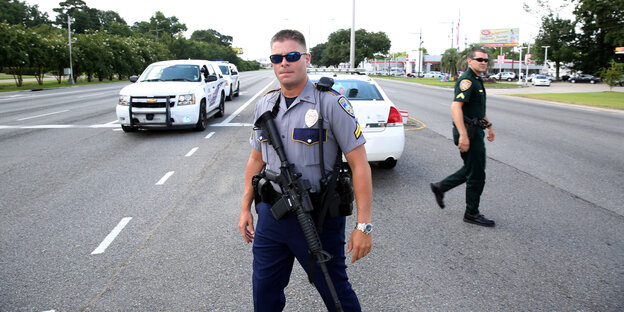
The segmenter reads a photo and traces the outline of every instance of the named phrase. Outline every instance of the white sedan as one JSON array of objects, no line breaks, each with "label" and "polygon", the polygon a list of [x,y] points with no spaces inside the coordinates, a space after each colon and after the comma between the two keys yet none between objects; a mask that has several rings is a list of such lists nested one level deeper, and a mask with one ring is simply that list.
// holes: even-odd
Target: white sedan
[{"label": "white sedan", "polygon": [[346,97],[352,105],[357,120],[367,141],[365,145],[368,161],[372,163],[378,163],[380,167],[389,169],[395,167],[404,150],[405,136],[402,115],[377,83],[371,78],[365,75],[333,74],[327,73],[323,74],[310,74],[309,78],[316,83],[322,76],[328,76],[334,80],[333,89]]},{"label": "white sedan", "polygon": [[538,75],[534,77],[533,77],[531,81],[534,86],[550,86],[551,82],[549,78],[546,76],[542,75]]}]

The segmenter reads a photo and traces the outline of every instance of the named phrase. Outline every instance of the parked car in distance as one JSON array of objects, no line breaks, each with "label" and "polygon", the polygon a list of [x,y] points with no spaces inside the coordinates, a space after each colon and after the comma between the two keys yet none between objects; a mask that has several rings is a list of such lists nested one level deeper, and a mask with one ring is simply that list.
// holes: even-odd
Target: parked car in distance
[{"label": "parked car in distance", "polygon": [[516,74],[513,72],[501,72],[501,73],[490,75],[489,78],[493,78],[499,80],[504,80],[511,81],[515,79],[516,79]]},{"label": "parked car in distance", "polygon": [[592,75],[586,74],[582,74],[574,77],[570,77],[569,80],[570,83],[575,83],[580,82],[578,83],[584,82],[588,82],[592,84],[596,83],[601,81],[601,79]]},{"label": "parked car in distance", "polygon": [[620,86],[624,86],[624,75],[623,75],[620,80],[619,84]]},{"label": "parked car in distance", "polygon": [[405,75],[405,71],[403,69],[397,68],[392,68],[390,72],[390,75],[393,76],[403,76]]},{"label": "parked car in distance", "polygon": [[534,86],[550,86],[551,82],[551,80],[546,76],[542,75],[538,75],[534,77],[533,77],[531,81]]},{"label": "parked car in distance", "polygon": [[430,71],[432,72],[428,72],[423,75],[424,78],[440,78],[441,74],[441,72],[437,71]]},{"label": "parked car in distance", "polygon": [[332,88],[338,93],[345,96],[352,105],[354,114],[366,139],[366,153],[369,162],[376,163],[382,168],[389,169],[395,167],[403,152],[405,143],[405,137],[403,116],[378,84],[371,78],[365,75],[354,75],[335,73],[317,73],[309,72],[309,79],[314,82],[318,82],[322,76],[333,78],[334,82]]}]

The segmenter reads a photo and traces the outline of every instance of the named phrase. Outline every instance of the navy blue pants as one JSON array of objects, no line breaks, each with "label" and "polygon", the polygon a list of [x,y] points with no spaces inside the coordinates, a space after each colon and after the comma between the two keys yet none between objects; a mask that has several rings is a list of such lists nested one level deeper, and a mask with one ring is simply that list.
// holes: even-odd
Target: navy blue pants
[{"label": "navy blue pants", "polygon": [[[272,215],[269,204],[259,203],[256,207],[258,215],[253,244],[253,295],[255,311],[282,311],[285,305],[285,298],[284,289],[288,285],[295,257],[306,272],[309,267],[310,256],[305,238],[295,214],[289,213],[278,221]],[[344,246],[345,242],[345,216],[325,220],[322,233],[320,237],[323,250],[329,252],[333,257],[326,265],[344,311],[361,311],[358,299],[350,284],[346,273],[345,254]],[[321,269],[315,263],[313,271],[313,282],[329,311],[335,311],[335,306]]]}]

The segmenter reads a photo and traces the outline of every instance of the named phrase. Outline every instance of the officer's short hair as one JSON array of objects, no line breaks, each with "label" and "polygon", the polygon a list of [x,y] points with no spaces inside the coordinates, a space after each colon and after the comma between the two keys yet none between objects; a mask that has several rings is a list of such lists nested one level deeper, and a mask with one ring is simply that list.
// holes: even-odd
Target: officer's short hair
[{"label": "officer's short hair", "polygon": [[282,42],[286,40],[291,40],[295,41],[300,44],[303,48],[305,53],[305,51],[307,51],[306,43],[304,35],[300,32],[296,30],[289,29],[285,29],[278,32],[272,37],[270,45],[273,46],[274,42]]},{"label": "officer's short hair", "polygon": [[468,59],[473,59],[475,57],[476,53],[480,52],[481,53],[488,54],[488,52],[484,49],[480,47],[476,48],[473,48],[470,52],[468,57],[470,58]]}]

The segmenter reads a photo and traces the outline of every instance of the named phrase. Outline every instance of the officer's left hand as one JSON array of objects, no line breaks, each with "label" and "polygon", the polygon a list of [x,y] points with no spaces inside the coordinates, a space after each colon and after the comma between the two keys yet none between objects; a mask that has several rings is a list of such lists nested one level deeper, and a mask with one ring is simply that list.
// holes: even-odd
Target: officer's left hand
[{"label": "officer's left hand", "polygon": [[362,258],[366,256],[371,251],[372,245],[372,234],[364,234],[361,230],[354,229],[351,235],[348,246],[347,252],[353,252],[352,255],[351,264]]},{"label": "officer's left hand", "polygon": [[493,127],[489,126],[491,127],[487,128],[488,135],[487,136],[488,141],[492,142],[493,141],[494,141],[495,136],[494,132]]}]

